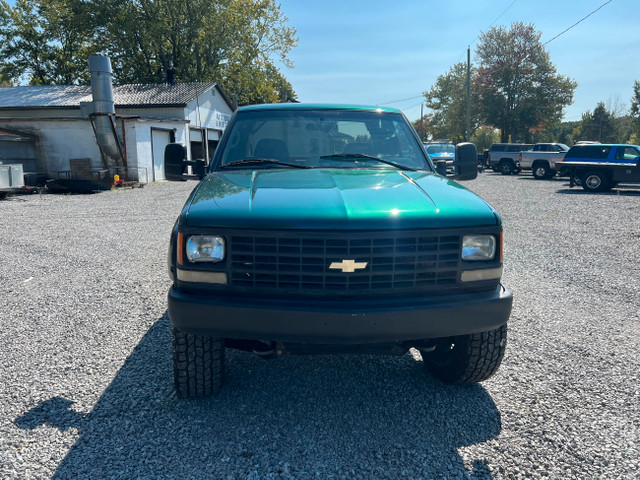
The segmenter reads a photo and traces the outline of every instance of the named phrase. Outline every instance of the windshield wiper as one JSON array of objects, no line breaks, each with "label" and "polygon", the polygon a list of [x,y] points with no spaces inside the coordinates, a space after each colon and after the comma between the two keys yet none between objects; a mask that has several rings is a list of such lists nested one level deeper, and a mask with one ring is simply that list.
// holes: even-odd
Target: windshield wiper
[{"label": "windshield wiper", "polygon": [[276,159],[264,158],[245,158],[247,159],[238,160],[227,163],[220,166],[221,169],[237,166],[250,165],[271,164],[288,167],[294,168],[307,169],[312,167],[306,165],[302,165],[280,161]]},{"label": "windshield wiper", "polygon": [[392,166],[401,170],[408,171],[416,171],[415,169],[393,162],[386,160],[377,157],[364,154],[356,154],[358,153],[350,154],[343,153],[339,154],[326,155],[319,157],[322,159],[330,159],[341,160],[346,158],[357,159],[369,159],[374,160],[387,165]]}]

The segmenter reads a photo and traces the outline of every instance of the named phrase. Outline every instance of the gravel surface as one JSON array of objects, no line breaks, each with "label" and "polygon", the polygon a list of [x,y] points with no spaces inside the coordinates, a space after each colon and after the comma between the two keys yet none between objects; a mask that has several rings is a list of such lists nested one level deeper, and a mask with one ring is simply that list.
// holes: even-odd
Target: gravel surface
[{"label": "gravel surface", "polygon": [[447,386],[424,373],[418,353],[398,357],[348,356],[295,357],[266,361],[243,352],[227,352],[227,383],[220,396],[209,400],[182,401],[173,394],[170,325],[166,313],[166,250],[170,229],[194,183],[165,183],[86,196],[42,195],[12,197],[0,202],[1,233],[0,238],[0,479],[80,478],[345,479],[640,479],[639,299],[640,295],[640,187],[621,188],[607,194],[589,194],[561,179],[537,182],[529,175],[506,177],[491,172],[465,184],[482,196],[502,214],[505,232],[504,283],[514,291],[514,307],[510,322],[508,347],[501,370],[490,380],[472,387]]}]

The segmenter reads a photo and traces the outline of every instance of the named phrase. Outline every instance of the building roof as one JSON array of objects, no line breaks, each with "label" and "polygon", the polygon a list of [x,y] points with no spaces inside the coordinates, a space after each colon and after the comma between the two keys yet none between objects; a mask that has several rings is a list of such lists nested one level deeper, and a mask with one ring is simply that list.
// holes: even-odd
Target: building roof
[{"label": "building roof", "polygon": [[[188,102],[201,95],[208,90],[216,88],[222,97],[233,111],[233,107],[217,83],[213,82],[192,82],[192,83],[160,84],[134,84],[114,86],[113,91],[115,107],[162,107],[173,106],[177,107],[186,106]],[[0,108],[79,108],[81,102],[89,102],[93,100],[90,86],[64,85],[57,85],[53,86],[34,86],[0,87]]]}]

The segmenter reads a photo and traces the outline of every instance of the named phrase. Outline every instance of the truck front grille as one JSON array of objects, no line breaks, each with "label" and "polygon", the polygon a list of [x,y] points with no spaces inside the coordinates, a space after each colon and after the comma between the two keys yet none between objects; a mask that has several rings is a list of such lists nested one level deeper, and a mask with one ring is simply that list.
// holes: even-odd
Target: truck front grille
[{"label": "truck front grille", "polygon": [[380,232],[337,233],[331,232],[293,232],[289,234],[270,234],[266,232],[232,235],[228,237],[228,263],[229,284],[230,288],[257,290],[283,293],[357,295],[381,293],[388,291],[398,292],[444,290],[456,287],[459,279],[461,235],[448,231],[428,232],[393,232]]}]

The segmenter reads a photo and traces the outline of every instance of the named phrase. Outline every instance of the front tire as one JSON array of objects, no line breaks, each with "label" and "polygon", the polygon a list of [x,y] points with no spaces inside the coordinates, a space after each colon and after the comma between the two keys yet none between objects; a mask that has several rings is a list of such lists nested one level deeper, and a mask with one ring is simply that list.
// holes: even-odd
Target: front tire
[{"label": "front tire", "polygon": [[221,390],[223,378],[225,350],[224,340],[203,335],[189,334],[173,328],[173,351],[174,383],[177,394],[182,398],[205,397],[217,394]]},{"label": "front tire", "polygon": [[507,333],[507,326],[503,325],[497,329],[490,331],[454,337],[446,341],[439,343],[433,351],[422,353],[425,369],[445,383],[458,384],[472,384],[486,380],[498,370],[506,349]]}]

